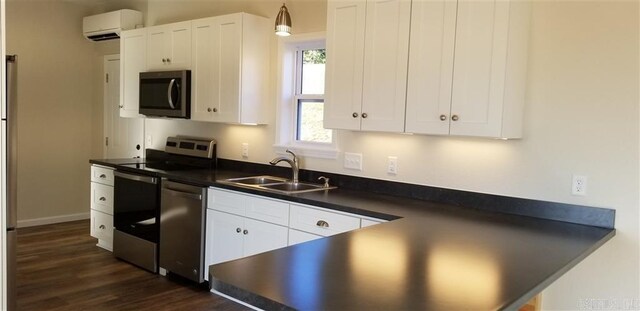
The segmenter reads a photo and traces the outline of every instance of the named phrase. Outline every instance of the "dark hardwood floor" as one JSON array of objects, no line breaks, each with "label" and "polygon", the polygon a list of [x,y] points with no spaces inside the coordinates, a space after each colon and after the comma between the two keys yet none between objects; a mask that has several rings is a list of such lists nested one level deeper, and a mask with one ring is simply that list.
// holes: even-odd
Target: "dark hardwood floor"
[{"label": "dark hardwood floor", "polygon": [[211,293],[204,287],[199,287],[185,281],[153,274],[114,258],[112,253],[95,246],[96,240],[89,235],[89,220],[18,229],[17,280],[17,298],[18,310],[230,310],[248,310],[245,307]]}]

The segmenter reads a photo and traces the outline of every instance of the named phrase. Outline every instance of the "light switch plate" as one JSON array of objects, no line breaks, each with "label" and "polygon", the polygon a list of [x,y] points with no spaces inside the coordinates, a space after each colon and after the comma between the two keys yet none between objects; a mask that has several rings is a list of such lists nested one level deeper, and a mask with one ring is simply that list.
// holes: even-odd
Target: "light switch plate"
[{"label": "light switch plate", "polygon": [[344,168],[362,171],[362,154],[358,153],[351,153],[345,152],[344,157]]},{"label": "light switch plate", "polygon": [[249,144],[247,143],[242,143],[241,157],[242,156],[244,158],[248,158],[249,156]]},{"label": "light switch plate", "polygon": [[388,157],[387,166],[387,173],[391,175],[397,175],[398,171],[398,158],[395,156],[390,156]]}]

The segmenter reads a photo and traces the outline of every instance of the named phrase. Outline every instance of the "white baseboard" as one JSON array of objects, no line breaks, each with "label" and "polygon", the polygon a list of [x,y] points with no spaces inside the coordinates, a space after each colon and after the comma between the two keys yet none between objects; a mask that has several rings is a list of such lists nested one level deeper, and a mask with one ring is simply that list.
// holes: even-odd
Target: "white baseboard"
[{"label": "white baseboard", "polygon": [[88,211],[87,213],[83,213],[64,215],[48,217],[38,218],[34,219],[20,220],[17,221],[17,227],[20,228],[51,224],[80,220],[89,219],[91,214]]}]

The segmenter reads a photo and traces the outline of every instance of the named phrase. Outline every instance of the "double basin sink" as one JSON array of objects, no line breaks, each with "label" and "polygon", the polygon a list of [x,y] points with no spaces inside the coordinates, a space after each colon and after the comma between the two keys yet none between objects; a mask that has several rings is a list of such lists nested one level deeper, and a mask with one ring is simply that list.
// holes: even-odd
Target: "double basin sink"
[{"label": "double basin sink", "polygon": [[337,187],[331,186],[327,186],[320,184],[305,183],[299,182],[295,183],[284,178],[272,176],[250,176],[252,177],[233,178],[220,181],[222,183],[248,188],[283,194],[293,194],[327,190],[334,189]]}]

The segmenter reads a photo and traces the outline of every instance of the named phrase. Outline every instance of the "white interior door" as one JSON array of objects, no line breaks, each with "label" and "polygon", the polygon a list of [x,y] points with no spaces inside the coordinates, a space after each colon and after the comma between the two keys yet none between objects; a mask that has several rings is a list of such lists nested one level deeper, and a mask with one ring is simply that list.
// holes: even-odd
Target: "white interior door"
[{"label": "white interior door", "polygon": [[119,112],[120,80],[120,59],[119,55],[105,56],[104,63],[105,80],[104,85],[104,138],[105,150],[104,154],[105,158],[125,158],[142,157],[144,152],[143,140],[144,138],[144,120],[140,118],[121,118]]}]

